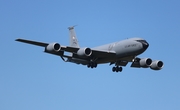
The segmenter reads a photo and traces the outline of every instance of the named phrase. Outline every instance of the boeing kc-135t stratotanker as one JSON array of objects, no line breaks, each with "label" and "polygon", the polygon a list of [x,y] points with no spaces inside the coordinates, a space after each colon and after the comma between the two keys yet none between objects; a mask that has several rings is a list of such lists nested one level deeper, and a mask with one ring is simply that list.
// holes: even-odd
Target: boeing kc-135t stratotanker
[{"label": "boeing kc-135t stratotanker", "polygon": [[[47,43],[34,41],[30,40],[20,39],[16,39],[16,41],[31,44],[38,46],[45,47],[44,52],[51,54],[56,55],[61,57],[63,61],[68,62],[70,62],[78,64],[87,65],[88,68],[96,68],[98,64],[101,64],[108,63],[111,65],[115,65],[112,69],[113,72],[121,72],[122,70],[122,66],[127,66],[128,62],[132,63],[130,67],[143,68],[149,68],[149,67],[154,70],[158,70],[162,69],[163,65],[163,62],[159,60],[153,60],[150,58],[142,58],[136,57],[141,54],[147,49],[149,45],[147,41],[141,38],[133,38],[127,39],[120,41],[92,48],[84,47],[80,47],[74,30],[74,26],[68,28],[70,33],[70,46],[63,46],[58,43]],[[69,52],[70,54],[69,55],[65,54],[65,52]]]}]

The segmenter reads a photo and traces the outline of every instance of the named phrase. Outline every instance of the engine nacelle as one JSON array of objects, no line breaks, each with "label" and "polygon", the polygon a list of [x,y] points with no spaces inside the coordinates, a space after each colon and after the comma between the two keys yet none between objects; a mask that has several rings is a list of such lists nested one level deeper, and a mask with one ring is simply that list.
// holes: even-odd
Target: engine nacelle
[{"label": "engine nacelle", "polygon": [[52,43],[48,45],[45,49],[46,52],[59,52],[61,49],[61,47],[59,43]]},{"label": "engine nacelle", "polygon": [[142,58],[144,59],[140,59],[139,63],[141,67],[145,68],[149,68],[147,67],[151,66],[152,60],[149,58]]},{"label": "engine nacelle", "polygon": [[77,55],[82,57],[86,57],[91,56],[92,52],[93,51],[89,48],[81,48],[77,51]]},{"label": "engine nacelle", "polygon": [[162,61],[156,60],[157,61],[153,61],[150,67],[150,68],[154,70],[158,70],[162,69],[163,65],[164,65]]}]

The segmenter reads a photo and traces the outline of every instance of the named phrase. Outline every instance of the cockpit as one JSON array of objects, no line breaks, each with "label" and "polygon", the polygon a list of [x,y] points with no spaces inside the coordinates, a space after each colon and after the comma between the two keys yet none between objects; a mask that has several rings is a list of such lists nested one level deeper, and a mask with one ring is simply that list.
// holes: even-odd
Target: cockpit
[{"label": "cockpit", "polygon": [[138,42],[142,43],[144,49],[147,49],[149,47],[149,43],[145,40],[135,40]]}]

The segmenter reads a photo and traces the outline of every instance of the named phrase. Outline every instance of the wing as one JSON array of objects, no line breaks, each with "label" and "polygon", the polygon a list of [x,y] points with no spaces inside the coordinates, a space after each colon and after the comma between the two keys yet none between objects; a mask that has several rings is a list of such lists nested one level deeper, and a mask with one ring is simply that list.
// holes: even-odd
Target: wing
[{"label": "wing", "polygon": [[[52,52],[44,51],[51,54],[62,56],[67,57],[69,56],[63,55],[64,51],[67,52],[73,53],[75,55],[72,57],[79,58],[81,57],[77,55],[77,51],[81,48],[76,47],[66,46],[61,46],[61,50],[57,52]],[[97,50],[93,50],[92,48],[92,56],[98,58],[113,57],[117,54],[113,51],[109,51]],[[50,45],[49,43],[39,42],[30,40],[22,39],[16,39],[16,41],[17,41],[30,44],[38,46],[45,47],[45,48],[49,45]]]},{"label": "wing", "polygon": [[64,52],[62,51],[46,51],[46,47],[51,44],[48,43],[40,42],[30,40],[22,39],[17,39],[14,41],[17,41],[25,43],[34,45],[38,46],[45,47],[45,52],[48,53],[60,56],[63,56]]},{"label": "wing", "polygon": [[24,43],[33,44],[33,45],[45,47],[48,46],[48,43],[39,42],[30,40],[20,39],[16,39],[15,41],[23,42]]},{"label": "wing", "polygon": [[[109,51],[97,50],[92,49],[91,52],[92,50],[92,56],[95,57],[99,58],[100,56],[101,58],[108,57],[113,57],[117,54],[113,51]],[[74,53],[74,56],[77,57],[79,56],[76,54],[77,52],[80,48],[67,46],[65,47],[63,47],[62,50],[65,50],[63,51]]]}]

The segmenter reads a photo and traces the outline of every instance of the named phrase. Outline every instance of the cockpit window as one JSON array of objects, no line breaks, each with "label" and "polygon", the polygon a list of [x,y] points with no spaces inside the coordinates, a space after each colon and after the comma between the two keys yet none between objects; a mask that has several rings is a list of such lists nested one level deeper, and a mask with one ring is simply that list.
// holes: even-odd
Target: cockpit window
[{"label": "cockpit window", "polygon": [[136,41],[144,44],[148,44],[146,40],[136,40]]}]

